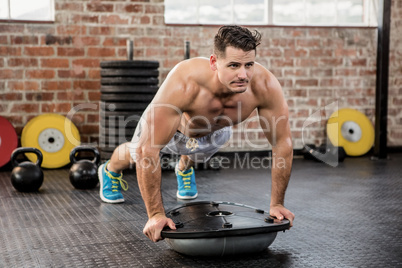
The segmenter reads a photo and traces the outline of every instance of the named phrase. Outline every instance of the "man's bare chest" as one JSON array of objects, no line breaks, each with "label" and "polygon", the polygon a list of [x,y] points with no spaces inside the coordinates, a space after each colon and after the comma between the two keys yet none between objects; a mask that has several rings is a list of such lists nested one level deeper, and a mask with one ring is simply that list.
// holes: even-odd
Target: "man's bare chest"
[{"label": "man's bare chest", "polygon": [[195,109],[187,113],[183,113],[179,130],[180,131],[191,137],[199,137],[204,136],[210,133],[228,126],[233,126],[246,120],[255,109],[256,105],[245,104],[245,103],[240,101],[238,102],[234,102],[227,105],[205,107],[202,109]]}]

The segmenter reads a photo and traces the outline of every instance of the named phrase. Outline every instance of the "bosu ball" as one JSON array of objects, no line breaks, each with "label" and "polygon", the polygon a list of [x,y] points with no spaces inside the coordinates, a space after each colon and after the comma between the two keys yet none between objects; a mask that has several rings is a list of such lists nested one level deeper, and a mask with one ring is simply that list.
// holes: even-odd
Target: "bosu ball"
[{"label": "bosu ball", "polygon": [[260,209],[245,205],[229,202],[204,201],[200,202],[190,202],[166,212],[167,217],[170,217],[175,223],[177,230],[164,229],[161,234],[173,250],[186,255],[195,256],[222,256],[238,254],[242,254],[257,253],[262,251],[272,244],[276,237],[278,231],[284,231],[290,227],[290,223],[287,219],[281,220],[272,217]]}]

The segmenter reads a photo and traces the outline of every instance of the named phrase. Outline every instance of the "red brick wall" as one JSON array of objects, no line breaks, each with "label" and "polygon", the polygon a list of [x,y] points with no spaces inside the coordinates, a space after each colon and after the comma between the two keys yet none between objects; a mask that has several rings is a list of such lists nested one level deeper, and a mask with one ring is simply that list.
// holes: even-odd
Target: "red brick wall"
[{"label": "red brick wall", "polygon": [[[156,60],[160,62],[160,80],[164,79],[171,68],[184,58],[184,41],[191,41],[191,56],[210,56],[212,38],[218,28],[213,26],[165,26],[163,17],[164,7],[163,0],[99,1],[55,0],[56,18],[55,23],[0,23],[0,115],[9,119],[20,133],[27,121],[37,115],[50,112],[65,115],[76,105],[88,103],[99,105],[100,95],[100,61],[126,60],[126,39],[134,39],[134,59]],[[374,122],[376,58],[376,28],[322,28],[256,27],[263,35],[263,41],[258,50],[258,60],[275,74],[281,83],[290,108],[291,124],[295,148],[302,148],[302,127],[307,117],[336,100],[339,108],[350,107],[362,111]],[[402,78],[402,2],[393,0],[392,13],[388,142],[390,146],[402,145]],[[266,147],[266,142],[258,129],[258,123],[252,121],[237,128],[229,147],[224,150],[258,150]],[[80,131],[83,142],[97,142],[99,120],[98,109],[79,110],[72,119]],[[320,123],[309,126],[304,133],[304,142],[320,143],[325,136],[325,120]]]}]

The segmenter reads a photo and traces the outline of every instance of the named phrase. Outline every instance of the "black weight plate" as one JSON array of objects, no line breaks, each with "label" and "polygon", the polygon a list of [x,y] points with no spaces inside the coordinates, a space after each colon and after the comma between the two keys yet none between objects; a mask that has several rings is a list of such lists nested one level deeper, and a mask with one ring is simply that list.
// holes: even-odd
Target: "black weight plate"
[{"label": "black weight plate", "polygon": [[131,102],[101,102],[100,111],[101,112],[115,112],[113,111],[120,112],[118,111],[125,112],[131,112],[135,114],[139,113],[143,113],[148,106],[150,104],[143,102],[145,103]]},{"label": "black weight plate", "polygon": [[104,147],[107,146],[111,147],[120,145],[120,144],[128,142],[131,142],[132,138],[132,135],[128,135],[128,133],[126,136],[122,135],[116,136],[100,136],[99,143],[99,145]]},{"label": "black weight plate", "polygon": [[101,146],[99,147],[102,152],[110,152],[112,153],[116,148],[117,147],[111,146]]},{"label": "black weight plate", "polygon": [[126,136],[119,136],[115,137],[111,136],[103,136],[103,137],[99,142],[99,146],[104,147],[115,147],[119,146],[119,145],[127,142],[131,142],[132,138],[133,137],[128,135]]},{"label": "black weight plate", "polygon": [[132,136],[136,128],[136,126],[134,127],[129,126],[125,127],[106,126],[102,126],[102,124],[99,128],[99,133],[103,136],[117,136],[121,135],[122,136],[130,134]]},{"label": "black weight plate", "polygon": [[135,78],[125,77],[105,77],[107,78],[102,77],[101,80],[101,84],[104,85],[154,85],[158,85],[159,81],[157,78],[151,77],[139,77]]},{"label": "black weight plate", "polygon": [[146,103],[150,103],[154,97],[154,95],[150,94],[101,94],[101,101],[120,102],[135,102]]},{"label": "black weight plate", "polygon": [[103,127],[114,128],[118,130],[120,129],[127,128],[135,128],[137,125],[139,120],[139,116],[134,116],[126,118],[122,117],[117,117],[101,118],[100,123],[101,126]]},{"label": "black weight plate", "polygon": [[150,104],[146,103],[142,103],[124,102],[101,102],[101,110],[106,111],[130,111],[137,112],[144,111],[147,107]]},{"label": "black weight plate", "polygon": [[121,144],[126,142],[130,142],[132,139],[133,135],[129,133],[123,133],[123,134],[115,136],[103,135],[99,136],[100,140],[99,142],[102,144]]},{"label": "black weight plate", "polygon": [[136,60],[134,61],[105,61],[100,63],[101,68],[158,68],[159,66],[159,62],[157,61],[144,61]]},{"label": "black weight plate", "polygon": [[128,128],[130,127],[118,129],[116,128],[100,126],[99,130],[100,136],[105,136],[105,137],[109,136],[113,136],[130,137],[130,136],[132,137],[135,131],[135,128]]},{"label": "black weight plate", "polygon": [[106,160],[110,159],[113,153],[114,152],[104,151],[101,150],[101,158],[102,160]]},{"label": "black weight plate", "polygon": [[160,72],[156,69],[101,69],[101,77],[153,77],[158,78]]},{"label": "black weight plate", "polygon": [[159,87],[156,85],[106,85],[102,85],[100,90],[102,94],[108,94],[110,93],[115,94],[124,93],[122,94],[137,93],[154,94],[158,91]]},{"label": "black weight plate", "polygon": [[102,111],[98,114],[100,114],[101,118],[111,119],[120,120],[125,120],[130,121],[135,120],[139,120],[139,118],[142,114],[142,112],[136,112],[118,111]]},{"label": "black weight plate", "polygon": [[99,146],[104,147],[116,147],[124,143],[129,142],[131,141],[131,137],[127,139],[126,137],[122,137],[118,136],[118,137],[109,136],[107,137],[99,137]]}]

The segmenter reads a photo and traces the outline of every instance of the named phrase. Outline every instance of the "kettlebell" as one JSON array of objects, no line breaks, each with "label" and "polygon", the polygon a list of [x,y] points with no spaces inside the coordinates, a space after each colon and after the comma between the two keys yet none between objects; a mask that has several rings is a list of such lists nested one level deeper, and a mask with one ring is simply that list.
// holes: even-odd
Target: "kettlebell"
[{"label": "kettlebell", "polygon": [[[78,146],[73,148],[70,154],[70,160],[73,165],[70,169],[69,174],[70,181],[73,186],[77,189],[91,189],[96,187],[98,183],[98,177],[97,173],[98,169],[98,165],[100,161],[100,156],[99,151],[95,148],[87,146]],[[77,161],[76,154],[80,152],[85,152],[83,151],[90,152],[95,156],[92,161],[85,159]]]},{"label": "kettlebell", "polygon": [[[38,191],[41,186],[43,182],[44,175],[42,169],[40,168],[43,160],[43,156],[40,150],[36,148],[30,147],[23,147],[13,150],[11,157],[11,161],[14,167],[11,174],[11,183],[15,189],[21,192],[31,192]],[[35,164],[29,161],[25,161],[20,163],[17,160],[17,156],[24,153],[33,153],[37,155],[37,160]]]}]

